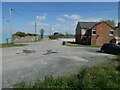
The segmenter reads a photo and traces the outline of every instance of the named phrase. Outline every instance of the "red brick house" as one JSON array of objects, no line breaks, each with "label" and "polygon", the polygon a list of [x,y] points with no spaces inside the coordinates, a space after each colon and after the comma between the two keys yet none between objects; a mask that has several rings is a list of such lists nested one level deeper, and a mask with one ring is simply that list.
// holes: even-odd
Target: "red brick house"
[{"label": "red brick house", "polygon": [[105,22],[78,22],[76,29],[76,36],[75,34],[76,43],[91,45],[94,45],[101,46],[105,43],[110,43],[108,42],[113,43],[114,43],[116,42],[114,36],[114,29],[109,25]]}]

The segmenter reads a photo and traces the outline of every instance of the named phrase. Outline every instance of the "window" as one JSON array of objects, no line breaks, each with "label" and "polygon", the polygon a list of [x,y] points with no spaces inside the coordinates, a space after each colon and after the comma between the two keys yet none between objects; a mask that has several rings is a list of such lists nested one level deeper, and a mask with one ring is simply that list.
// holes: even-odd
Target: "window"
[{"label": "window", "polygon": [[92,30],[92,34],[95,35],[96,35],[96,30]]},{"label": "window", "polygon": [[82,36],[83,35],[84,35],[86,31],[86,29],[81,29]]},{"label": "window", "polygon": [[114,34],[114,30],[110,30],[110,36],[113,36]]},{"label": "window", "polygon": [[93,34],[96,34],[96,31],[93,31]]}]

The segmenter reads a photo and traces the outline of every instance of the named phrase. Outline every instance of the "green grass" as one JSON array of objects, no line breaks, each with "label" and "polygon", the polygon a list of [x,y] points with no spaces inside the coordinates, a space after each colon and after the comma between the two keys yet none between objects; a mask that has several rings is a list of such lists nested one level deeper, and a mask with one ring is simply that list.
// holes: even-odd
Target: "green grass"
[{"label": "green grass", "polygon": [[65,42],[65,46],[78,47],[99,47],[101,46],[90,45],[86,45],[76,44],[68,42]]},{"label": "green grass", "polygon": [[115,61],[120,62],[120,54],[115,57],[117,58],[113,58],[112,61]]},{"label": "green grass", "polygon": [[70,46],[75,47],[73,46],[79,47],[80,45],[79,44],[75,44],[67,42],[65,42],[65,46]]},{"label": "green grass", "polygon": [[7,44],[0,44],[0,48],[12,47],[25,46],[27,44],[15,44],[9,43]]},{"label": "green grass", "polygon": [[44,87],[44,89],[48,88],[54,90],[57,88],[57,90],[66,89],[70,90],[74,90],[78,89],[77,90],[81,88],[84,89],[88,88],[97,89],[101,89],[101,90],[105,88],[110,88],[108,89],[112,88],[115,89],[119,88],[120,90],[120,76],[119,72],[120,73],[117,69],[117,67],[116,67],[112,64],[104,64],[106,65],[99,66],[88,68],[84,68],[79,71],[81,72],[77,72],[79,73],[74,75],[69,76],[65,76],[54,78],[53,76],[45,77],[44,81],[37,80],[33,83],[34,82],[30,83],[27,83],[23,82],[15,84],[14,87],[15,88],[23,88],[23,89],[27,88],[31,88],[35,90],[39,89],[43,89]]}]

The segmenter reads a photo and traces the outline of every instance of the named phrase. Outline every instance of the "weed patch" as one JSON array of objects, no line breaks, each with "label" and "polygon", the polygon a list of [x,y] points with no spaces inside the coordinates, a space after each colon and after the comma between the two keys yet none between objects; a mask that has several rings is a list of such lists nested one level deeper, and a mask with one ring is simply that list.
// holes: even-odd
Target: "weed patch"
[{"label": "weed patch", "polygon": [[12,47],[25,46],[27,45],[25,44],[15,44],[10,43],[6,44],[0,44],[0,48]]},{"label": "weed patch", "polygon": [[71,90],[83,88],[83,89],[86,88],[92,88],[96,89],[97,88],[101,89],[106,88],[120,88],[120,76],[117,72],[116,74],[116,68],[112,65],[108,65],[103,67],[97,66],[99,67],[86,68],[82,69],[78,74],[65,77],[65,76],[54,78],[53,76],[45,77],[44,81],[42,81],[38,80],[33,83],[34,84],[22,83],[16,84],[15,83],[14,88],[41,88],[41,89],[43,88],[47,88],[52,89],[52,90],[57,88],[58,89],[67,89]]}]

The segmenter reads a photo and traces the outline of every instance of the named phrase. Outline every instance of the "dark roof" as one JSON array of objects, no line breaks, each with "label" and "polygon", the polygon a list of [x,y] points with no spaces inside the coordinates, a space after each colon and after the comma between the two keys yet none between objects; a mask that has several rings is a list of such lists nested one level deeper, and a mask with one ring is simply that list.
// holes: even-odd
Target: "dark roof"
[{"label": "dark roof", "polygon": [[78,26],[79,24],[81,28],[90,29],[94,26],[98,25],[99,22],[78,22]]},{"label": "dark roof", "polygon": [[[95,29],[97,25],[98,25],[103,22],[107,24],[108,25],[112,28],[115,29],[113,27],[106,23],[107,22],[102,21],[102,22],[78,22],[78,24],[81,28],[86,29]],[[119,25],[120,27],[120,22]]]}]

